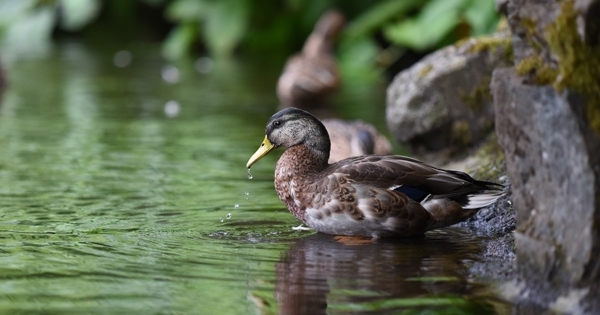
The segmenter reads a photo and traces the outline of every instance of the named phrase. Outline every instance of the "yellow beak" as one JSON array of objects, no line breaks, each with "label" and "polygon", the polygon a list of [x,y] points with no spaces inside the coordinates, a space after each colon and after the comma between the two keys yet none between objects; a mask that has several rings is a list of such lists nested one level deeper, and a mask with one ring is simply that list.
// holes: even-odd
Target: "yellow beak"
[{"label": "yellow beak", "polygon": [[271,143],[270,142],[267,137],[266,135],[264,139],[264,140],[258,149],[252,156],[247,163],[246,167],[249,168],[256,162],[266,155],[272,150],[276,147],[276,146]]}]

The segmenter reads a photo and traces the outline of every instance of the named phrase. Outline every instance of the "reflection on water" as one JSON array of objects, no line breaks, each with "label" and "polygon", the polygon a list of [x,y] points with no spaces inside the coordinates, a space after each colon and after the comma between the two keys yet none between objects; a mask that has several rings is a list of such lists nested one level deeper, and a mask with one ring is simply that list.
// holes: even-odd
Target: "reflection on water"
[{"label": "reflection on water", "polygon": [[[273,88],[281,67],[216,61],[198,71],[193,60],[170,65],[158,57],[158,47],[131,44],[127,47],[90,47],[75,43],[62,43],[47,59],[25,60],[6,65],[10,85],[4,93],[0,113],[0,314],[174,314],[325,313],[338,314],[452,310],[458,313],[498,311],[497,303],[483,292],[485,286],[468,280],[462,272],[464,260],[479,249],[477,242],[466,233],[435,232],[424,239],[381,242],[359,246],[342,245],[329,237],[291,230],[297,223],[274,193],[272,178],[276,155],[271,155],[253,168],[254,180],[248,180],[245,164],[264,136],[264,123],[277,107]],[[363,82],[340,98],[340,111],[346,111],[349,118],[362,118],[383,126],[383,92]],[[129,63],[114,65],[114,55],[125,49],[132,55]],[[177,80],[164,80],[164,70],[177,74]]]},{"label": "reflection on water", "polygon": [[494,304],[501,304],[479,297],[472,297],[477,291],[478,285],[469,282],[464,276],[464,262],[479,247],[476,241],[460,231],[449,229],[443,232],[436,231],[421,239],[381,240],[371,244],[346,245],[332,236],[317,234],[304,238],[293,244],[276,266],[277,279],[275,296],[279,304],[279,314],[363,314],[367,313],[388,314],[397,314],[401,311],[407,315],[426,311],[427,314],[497,314]]}]

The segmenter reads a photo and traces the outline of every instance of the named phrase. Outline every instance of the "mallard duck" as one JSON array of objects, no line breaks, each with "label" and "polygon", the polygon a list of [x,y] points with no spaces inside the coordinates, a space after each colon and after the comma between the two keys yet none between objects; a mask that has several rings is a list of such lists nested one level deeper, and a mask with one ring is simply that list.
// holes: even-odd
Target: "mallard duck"
[{"label": "mallard duck", "polygon": [[310,113],[296,108],[286,108],[273,115],[267,122],[264,141],[246,164],[248,168],[275,148],[282,147],[287,149],[278,160],[275,171],[275,187],[279,197],[294,216],[303,223],[319,232],[336,235],[359,236],[377,238],[421,235],[427,231],[455,224],[472,216],[481,208],[493,203],[505,193],[500,184],[475,180],[465,173],[437,168],[411,158],[393,155],[370,155],[348,158],[329,165],[330,140],[324,125]]},{"label": "mallard duck", "polygon": [[351,121],[347,121],[339,119],[324,119],[322,122],[327,130],[331,143],[331,148],[328,162],[331,164],[348,157],[375,154],[386,155],[392,153],[392,147],[388,140],[381,134],[377,131],[375,127],[360,120]]},{"label": "mallard duck", "polygon": [[327,96],[339,86],[339,75],[336,60],[333,54],[333,41],[344,25],[344,16],[334,9],[323,14],[315,26],[313,31],[306,40],[301,52],[289,58],[278,81],[276,90],[282,107],[316,108],[322,106],[326,102]]}]

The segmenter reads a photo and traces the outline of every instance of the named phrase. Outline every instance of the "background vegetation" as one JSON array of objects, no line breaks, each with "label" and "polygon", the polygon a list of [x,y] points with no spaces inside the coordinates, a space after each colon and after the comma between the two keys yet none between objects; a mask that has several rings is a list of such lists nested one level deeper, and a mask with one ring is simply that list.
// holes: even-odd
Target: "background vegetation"
[{"label": "background vegetation", "polygon": [[494,0],[387,0],[373,1],[351,0],[103,0],[0,0],[0,36],[4,54],[12,52],[16,55],[34,52],[46,47],[54,37],[74,35],[97,41],[108,41],[123,38],[131,40],[152,40],[161,42],[163,56],[168,59],[177,59],[192,55],[207,54],[214,58],[227,58],[237,55],[267,56],[271,58],[283,58],[298,50],[317,19],[327,8],[336,7],[346,15],[348,24],[340,39],[338,53],[345,73],[388,68],[404,58],[411,62],[411,56],[419,56],[429,51],[454,42],[459,39],[493,32],[499,19],[494,7]]}]

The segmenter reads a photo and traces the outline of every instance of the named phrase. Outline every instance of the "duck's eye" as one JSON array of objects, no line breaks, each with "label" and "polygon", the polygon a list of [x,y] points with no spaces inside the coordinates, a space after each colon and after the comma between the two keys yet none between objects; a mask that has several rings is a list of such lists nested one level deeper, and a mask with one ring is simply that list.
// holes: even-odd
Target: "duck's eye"
[{"label": "duck's eye", "polygon": [[276,127],[278,127],[282,124],[281,123],[280,121],[276,121],[272,124]]}]

